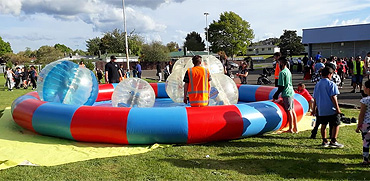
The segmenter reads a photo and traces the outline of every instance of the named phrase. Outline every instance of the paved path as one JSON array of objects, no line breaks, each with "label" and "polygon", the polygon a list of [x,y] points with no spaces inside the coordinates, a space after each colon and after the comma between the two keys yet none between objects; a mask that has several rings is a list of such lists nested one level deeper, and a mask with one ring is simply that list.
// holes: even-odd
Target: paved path
[{"label": "paved path", "polygon": [[[338,91],[340,91],[340,95],[338,95],[338,100],[341,107],[347,107],[351,108],[355,107],[359,108],[360,106],[361,93],[351,93],[349,92],[353,89],[350,85],[351,81],[350,79],[345,79],[344,83],[343,88]],[[303,74],[299,73],[293,73],[293,84],[294,88],[296,88],[298,83],[301,82],[305,84],[308,91],[309,91],[312,95],[315,84],[313,83],[309,80],[303,80]],[[256,84],[260,73],[262,73],[262,70],[254,70],[256,71],[251,71],[248,77],[248,84]],[[155,70],[144,70],[143,73],[143,77],[146,78],[157,79],[156,72]],[[240,82],[239,78],[234,78],[235,83],[240,83]],[[268,78],[274,83],[274,79],[273,75]],[[367,79],[368,78],[364,78],[364,83]],[[234,70],[231,72],[235,72],[238,70]],[[273,84],[270,86],[274,86]]]}]

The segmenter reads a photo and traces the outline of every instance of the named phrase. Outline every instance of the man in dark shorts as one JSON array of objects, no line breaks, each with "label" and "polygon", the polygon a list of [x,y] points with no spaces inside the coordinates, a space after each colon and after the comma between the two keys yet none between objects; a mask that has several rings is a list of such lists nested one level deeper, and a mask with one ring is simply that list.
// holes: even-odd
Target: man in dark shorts
[{"label": "man in dark shorts", "polygon": [[355,61],[353,61],[353,67],[351,71],[352,75],[352,79],[353,91],[352,89],[351,93],[355,93],[356,91],[356,87],[359,86],[360,91],[358,92],[361,92],[362,88],[362,83],[364,72],[366,72],[366,70],[364,66],[364,62],[362,61],[361,60],[361,56],[357,56]]},{"label": "man in dark shorts", "polygon": [[119,67],[117,63],[115,63],[116,57],[112,55],[110,58],[111,58],[111,61],[105,65],[105,77],[106,83],[119,83],[119,77],[122,77],[122,74],[121,76],[119,70],[118,72]]},{"label": "man in dark shorts", "polygon": [[[316,120],[316,124],[321,124],[322,146],[325,147],[341,148],[345,146],[337,142],[337,138],[339,130],[340,120],[340,116],[341,112],[338,104],[337,95],[340,93],[336,84],[330,80],[334,72],[333,68],[326,66],[322,71],[322,77],[319,82],[315,85],[313,96],[315,101],[313,107],[312,111],[312,115],[316,115],[317,119]],[[331,128],[331,135],[330,133],[331,138],[330,143],[326,137],[326,126],[328,123]]]}]

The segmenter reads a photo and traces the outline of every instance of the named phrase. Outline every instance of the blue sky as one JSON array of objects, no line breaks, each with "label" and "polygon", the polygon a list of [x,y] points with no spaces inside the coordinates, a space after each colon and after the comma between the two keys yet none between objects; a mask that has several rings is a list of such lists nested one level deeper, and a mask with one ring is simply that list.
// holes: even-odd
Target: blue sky
[{"label": "blue sky", "polygon": [[[203,12],[209,12],[208,23],[218,20],[221,13],[228,11],[234,12],[250,23],[255,35],[254,41],[261,40],[272,37],[280,37],[284,29],[297,30],[298,35],[302,35],[302,29],[320,27],[370,23],[370,0],[273,0],[165,0],[125,0],[128,32],[134,31],[144,37],[146,42],[161,41],[166,44],[172,40],[182,45],[187,34],[194,30],[204,36],[204,29],[207,23]],[[29,47],[34,50],[44,45],[52,45],[60,43],[72,48],[86,50],[86,40],[97,37],[101,37],[104,32],[111,31],[115,28],[123,29],[122,6],[122,0],[0,0],[0,36],[6,41],[10,43],[15,53],[22,51]]]}]

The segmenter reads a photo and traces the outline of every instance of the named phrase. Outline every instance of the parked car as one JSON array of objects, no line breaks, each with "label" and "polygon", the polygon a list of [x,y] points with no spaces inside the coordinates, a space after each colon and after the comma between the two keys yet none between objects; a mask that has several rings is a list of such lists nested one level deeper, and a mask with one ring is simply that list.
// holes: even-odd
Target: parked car
[{"label": "parked car", "polygon": [[230,61],[229,64],[231,68],[238,68],[240,66],[238,64]]}]

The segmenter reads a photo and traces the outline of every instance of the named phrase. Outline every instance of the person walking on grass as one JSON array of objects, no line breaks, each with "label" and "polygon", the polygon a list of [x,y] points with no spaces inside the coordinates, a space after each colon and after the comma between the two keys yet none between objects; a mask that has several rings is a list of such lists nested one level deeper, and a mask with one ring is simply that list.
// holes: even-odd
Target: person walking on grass
[{"label": "person walking on grass", "polygon": [[[368,97],[365,97],[360,100],[361,106],[360,115],[359,113],[358,121],[358,125],[356,129],[356,133],[361,133],[363,142],[363,160],[362,164],[364,165],[368,165],[370,164],[369,160],[369,156],[370,136],[370,96],[366,96]],[[370,95],[370,80],[369,80],[367,81],[366,81],[363,88],[364,92],[366,95]]]},{"label": "person walking on grass", "polygon": [[280,57],[278,60],[281,71],[279,74],[278,85],[278,89],[275,93],[273,97],[273,101],[277,100],[280,93],[282,93],[284,108],[287,113],[288,118],[289,128],[286,132],[291,133],[298,133],[297,122],[297,118],[296,114],[294,110],[294,92],[292,84],[292,77],[291,73],[287,67],[288,61],[289,60],[285,57]]},{"label": "person walking on grass", "polygon": [[[341,148],[345,146],[337,142],[337,138],[339,130],[340,121],[340,117],[341,111],[338,104],[337,95],[340,94],[339,90],[336,84],[329,80],[332,78],[334,71],[332,68],[327,66],[322,71],[322,77],[319,82],[315,86],[313,95],[314,101],[312,112],[311,112],[313,116],[316,116],[316,124],[321,124],[322,147],[326,147]],[[330,143],[326,137],[326,127],[328,123],[331,128],[331,132],[330,136],[331,138]]]}]

